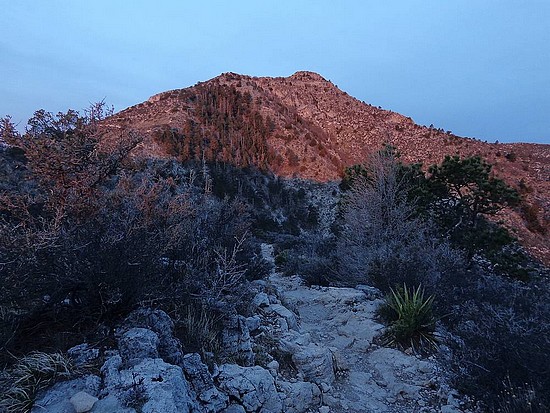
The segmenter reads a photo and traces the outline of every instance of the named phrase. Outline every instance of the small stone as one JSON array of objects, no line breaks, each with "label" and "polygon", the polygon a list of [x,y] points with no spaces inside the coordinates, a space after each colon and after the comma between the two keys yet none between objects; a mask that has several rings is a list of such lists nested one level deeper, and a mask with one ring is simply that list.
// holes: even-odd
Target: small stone
[{"label": "small stone", "polygon": [[253,298],[252,303],[252,307],[253,309],[267,307],[270,303],[268,295],[266,293],[260,292],[262,293],[259,293]]},{"label": "small stone", "polygon": [[245,318],[245,323],[249,331],[252,332],[258,330],[261,324],[261,320],[260,316],[256,315],[254,316]]},{"label": "small stone", "polygon": [[275,375],[279,370],[280,366],[278,362],[276,360],[272,360],[271,362],[266,365],[267,369],[271,372],[275,372]]},{"label": "small stone", "polygon": [[321,392],[325,393],[327,393],[333,388],[330,385],[324,382],[320,383]]},{"label": "small stone", "polygon": [[83,391],[80,391],[71,397],[70,401],[74,408],[77,413],[84,413],[90,411],[93,407],[98,398],[95,397]]},{"label": "small stone", "polygon": [[327,406],[323,406],[319,408],[318,412],[321,413],[330,413],[330,408]]}]

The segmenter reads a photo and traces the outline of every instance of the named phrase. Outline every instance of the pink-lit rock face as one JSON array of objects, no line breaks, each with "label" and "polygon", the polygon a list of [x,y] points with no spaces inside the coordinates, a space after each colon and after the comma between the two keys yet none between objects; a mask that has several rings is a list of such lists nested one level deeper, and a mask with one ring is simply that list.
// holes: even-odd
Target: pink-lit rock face
[{"label": "pink-lit rock face", "polygon": [[[540,225],[538,233],[519,210],[506,210],[498,218],[506,223],[520,240],[536,256],[550,264],[549,230],[550,212],[550,145],[532,144],[500,144],[459,137],[443,130],[417,125],[411,118],[372,106],[353,98],[316,73],[301,71],[287,78],[253,77],[227,73],[189,88],[159,93],[142,103],[119,112],[105,122],[105,126],[111,133],[106,133],[106,140],[117,138],[121,129],[135,129],[146,137],[136,152],[135,156],[186,159],[187,153],[176,153],[157,138],[166,131],[176,131],[180,136],[188,136],[191,122],[195,125],[195,132],[214,140],[226,133],[217,147],[206,153],[207,157],[241,164],[248,162],[286,177],[298,177],[321,181],[339,180],[346,166],[363,162],[368,155],[386,143],[396,146],[405,162],[421,162],[426,165],[440,162],[447,154],[465,156],[480,155],[494,165],[493,173],[520,190],[528,203],[532,205]],[[228,124],[224,125],[218,121],[229,113],[233,117],[230,124],[231,132],[227,133]],[[213,113],[205,114],[200,102],[210,102]],[[259,141],[262,153],[250,154],[258,148]],[[245,134],[251,142],[240,142]],[[238,113],[245,106],[247,111]],[[204,120],[209,117],[217,120]]]}]

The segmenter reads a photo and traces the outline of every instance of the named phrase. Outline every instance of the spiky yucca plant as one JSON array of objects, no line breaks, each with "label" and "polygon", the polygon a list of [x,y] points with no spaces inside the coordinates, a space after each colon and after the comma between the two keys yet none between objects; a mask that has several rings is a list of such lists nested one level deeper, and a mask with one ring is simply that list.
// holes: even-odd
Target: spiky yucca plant
[{"label": "spiky yucca plant", "polygon": [[416,288],[410,289],[405,285],[395,290],[391,288],[391,292],[386,298],[385,303],[380,310],[380,315],[389,323],[389,327],[384,337],[385,344],[389,345],[394,344],[405,346],[411,346],[415,349],[424,349],[436,347],[437,340],[434,334],[436,319],[433,314],[432,308],[434,296],[425,297],[424,289],[420,286]]}]

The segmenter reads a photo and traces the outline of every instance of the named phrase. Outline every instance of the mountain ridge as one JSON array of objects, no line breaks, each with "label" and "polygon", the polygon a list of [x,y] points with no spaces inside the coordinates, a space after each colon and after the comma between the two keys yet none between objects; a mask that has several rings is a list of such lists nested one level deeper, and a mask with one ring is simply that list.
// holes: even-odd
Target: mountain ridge
[{"label": "mountain ridge", "polygon": [[299,71],[288,77],[254,77],[229,72],[187,88],[170,90],[153,95],[146,101],[121,111],[106,120],[107,135],[116,138],[117,134],[108,132],[123,129],[135,129],[145,137],[137,152],[146,157],[172,158],[180,160],[203,159],[234,163],[238,166],[256,166],[284,177],[296,177],[321,181],[332,181],[340,178],[346,166],[364,162],[371,153],[388,144],[397,147],[403,161],[413,163],[420,162],[425,166],[441,162],[445,155],[480,156],[492,164],[494,173],[521,192],[530,210],[507,210],[499,217],[534,255],[546,262],[550,262],[548,230],[550,219],[550,145],[523,143],[488,143],[475,139],[460,137],[449,131],[418,125],[409,117],[362,102],[337,88],[333,83],[314,72]]}]

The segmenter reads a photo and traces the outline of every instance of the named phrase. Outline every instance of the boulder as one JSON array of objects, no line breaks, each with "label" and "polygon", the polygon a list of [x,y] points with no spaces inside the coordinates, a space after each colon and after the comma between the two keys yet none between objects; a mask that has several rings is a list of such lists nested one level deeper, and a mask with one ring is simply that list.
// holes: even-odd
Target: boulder
[{"label": "boulder", "polygon": [[292,383],[283,381],[278,383],[278,387],[283,393],[283,411],[286,413],[305,413],[318,408],[321,404],[321,392],[319,388],[316,384],[308,382],[298,382]]},{"label": "boulder", "polygon": [[158,349],[160,357],[164,359],[167,363],[179,365],[184,354],[182,350],[181,343],[174,336],[174,324],[171,318],[164,311],[147,308],[142,308],[132,312],[125,320],[122,325],[119,335],[123,334],[127,330],[135,327],[146,328],[156,333],[159,339],[159,344]]},{"label": "boulder", "polygon": [[155,332],[145,328],[132,328],[122,335],[118,342],[120,354],[123,362],[130,364],[138,362],[146,358],[158,358],[159,356],[158,350],[159,342],[159,338]]},{"label": "boulder", "polygon": [[198,400],[204,407],[207,413],[219,412],[228,405],[228,397],[216,388],[206,365],[202,363],[200,355],[196,353],[184,355],[181,365],[188,381]]},{"label": "boulder", "polygon": [[254,297],[251,304],[251,308],[253,312],[257,310],[259,308],[263,308],[269,306],[270,304],[269,298],[267,294],[263,292],[260,292]]},{"label": "boulder", "polygon": [[317,343],[312,343],[304,347],[301,347],[296,353],[292,354],[292,359],[299,372],[301,372],[305,380],[319,384],[323,382],[331,384],[335,381],[335,371],[332,352],[328,348],[315,344]]},{"label": "boulder", "polygon": [[261,317],[257,315],[249,317],[248,316],[245,320],[246,325],[249,331],[249,332],[253,332],[259,329],[259,328],[261,324]]},{"label": "boulder", "polygon": [[249,367],[243,367],[233,364],[225,364],[220,367],[218,376],[216,378],[219,388],[242,405],[246,412],[269,413],[279,413],[283,412],[283,405],[281,395],[277,391],[273,377],[267,370],[259,366]]},{"label": "boulder", "polygon": [[221,342],[222,346],[221,357],[230,358],[237,360],[241,364],[245,366],[253,366],[255,357],[252,349],[252,345],[249,331],[244,317],[238,315],[234,315],[227,318],[224,323],[224,328],[221,335]]},{"label": "boulder", "polygon": [[286,322],[289,329],[296,330],[298,329],[298,323],[296,315],[291,311],[282,305],[280,304],[272,304],[266,307],[264,311],[268,314],[273,313],[283,318]]},{"label": "boulder", "polygon": [[192,397],[190,389],[181,367],[169,364],[160,358],[155,359],[147,358],[125,369],[120,356],[114,356],[107,360],[101,370],[104,377],[104,387],[102,397],[113,396],[119,400],[124,407],[134,407],[144,413],[162,412],[167,413],[188,413],[194,411],[200,411],[200,407]]}]

